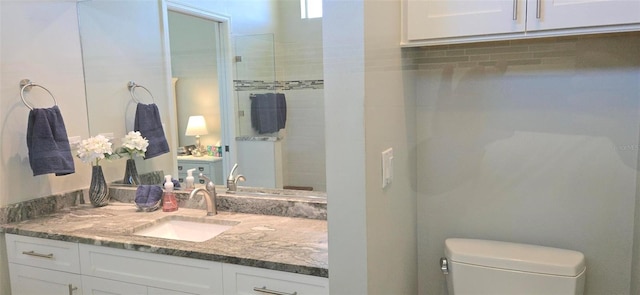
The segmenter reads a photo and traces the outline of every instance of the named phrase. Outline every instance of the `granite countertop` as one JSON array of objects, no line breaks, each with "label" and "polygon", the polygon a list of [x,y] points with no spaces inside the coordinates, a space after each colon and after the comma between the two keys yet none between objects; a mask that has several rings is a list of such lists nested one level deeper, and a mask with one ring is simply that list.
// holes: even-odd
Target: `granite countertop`
[{"label": "granite countertop", "polygon": [[[326,220],[251,214],[219,211],[217,215],[207,217],[205,210],[182,208],[174,212],[163,212],[159,210],[149,213],[137,212],[134,203],[116,203],[104,207],[96,208],[86,205],[69,208],[62,212],[39,218],[20,222],[1,225],[0,231],[11,234],[96,245],[123,249],[222,262],[323,277],[328,277],[328,241]],[[167,216],[174,216],[178,219],[196,219],[206,222],[238,223],[232,228],[209,240],[202,242],[191,242],[133,235],[133,231]]]}]

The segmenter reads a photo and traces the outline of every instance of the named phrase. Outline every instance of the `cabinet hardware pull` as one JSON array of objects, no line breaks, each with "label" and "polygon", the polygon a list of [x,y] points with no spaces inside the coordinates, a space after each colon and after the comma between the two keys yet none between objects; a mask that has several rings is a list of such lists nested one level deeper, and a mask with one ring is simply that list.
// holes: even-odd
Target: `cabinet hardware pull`
[{"label": "cabinet hardware pull", "polygon": [[69,295],[73,295],[73,292],[77,290],[78,290],[78,288],[73,286],[74,285],[70,284],[68,286]]},{"label": "cabinet hardware pull", "polygon": [[253,289],[254,291],[263,293],[267,294],[278,295],[297,295],[297,292],[289,293],[272,290],[266,288],[266,286],[265,286],[261,288],[255,287]]},{"label": "cabinet hardware pull", "polygon": [[178,168],[179,171],[182,171],[183,170],[183,166],[179,165]]},{"label": "cabinet hardware pull", "polygon": [[513,0],[513,18],[511,19],[516,20],[517,20],[518,1],[520,0]]},{"label": "cabinet hardware pull", "polygon": [[198,167],[199,172],[200,171],[204,171],[204,167]]},{"label": "cabinet hardware pull", "polygon": [[32,256],[51,259],[54,257],[54,254],[50,253],[51,254],[45,254],[37,253],[33,251],[23,251],[22,254]]},{"label": "cabinet hardware pull", "polygon": [[539,19],[541,18],[541,0],[537,0],[536,7],[536,18]]}]

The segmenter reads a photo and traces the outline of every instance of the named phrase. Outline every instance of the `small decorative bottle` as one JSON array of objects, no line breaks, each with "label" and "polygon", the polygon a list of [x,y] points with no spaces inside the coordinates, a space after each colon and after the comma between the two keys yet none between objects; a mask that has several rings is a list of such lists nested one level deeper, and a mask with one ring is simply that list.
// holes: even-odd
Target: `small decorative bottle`
[{"label": "small decorative bottle", "polygon": [[174,191],[173,193],[173,188],[174,188],[172,180],[171,175],[165,175],[165,181],[164,186],[165,190],[163,194],[163,211],[166,212],[170,212],[178,210],[178,205],[176,197]]},{"label": "small decorative bottle", "polygon": [[188,191],[190,191],[194,189],[195,188],[194,183],[195,183],[193,175],[193,171],[195,171],[195,168],[191,169],[188,169],[187,172],[187,176],[185,182],[185,189]]}]

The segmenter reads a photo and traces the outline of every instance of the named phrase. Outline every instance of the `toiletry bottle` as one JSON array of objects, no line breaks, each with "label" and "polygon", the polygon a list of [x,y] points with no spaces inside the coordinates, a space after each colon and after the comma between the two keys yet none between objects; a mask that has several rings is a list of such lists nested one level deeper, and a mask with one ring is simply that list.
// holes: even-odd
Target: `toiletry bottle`
[{"label": "toiletry bottle", "polygon": [[178,205],[177,200],[173,191],[174,186],[172,180],[171,175],[165,175],[165,181],[164,185],[165,191],[163,195],[163,211],[166,212],[170,212],[178,210]]},{"label": "toiletry bottle", "polygon": [[194,182],[193,171],[195,171],[195,168],[191,169],[188,169],[187,172],[188,174],[185,181],[185,189],[188,190],[193,190],[194,188]]}]

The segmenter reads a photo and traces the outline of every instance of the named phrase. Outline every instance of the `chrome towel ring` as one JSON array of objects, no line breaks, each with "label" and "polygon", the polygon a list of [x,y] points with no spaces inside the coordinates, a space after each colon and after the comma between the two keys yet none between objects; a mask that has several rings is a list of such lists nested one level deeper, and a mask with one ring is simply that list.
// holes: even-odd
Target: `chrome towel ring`
[{"label": "chrome towel ring", "polygon": [[141,103],[139,99],[136,97],[135,92],[135,88],[139,87],[145,90],[151,97],[152,98],[152,102],[155,103],[155,99],[150,91],[150,90],[143,86],[138,84],[133,81],[130,81],[128,84],[128,88],[130,92],[132,99],[137,103]]},{"label": "chrome towel ring", "polygon": [[28,79],[24,79],[20,81],[20,95],[23,102],[29,109],[33,110],[35,108],[34,107],[30,105],[27,101],[25,97],[25,91],[27,91],[32,87],[34,86],[39,87],[45,90],[52,98],[54,102],[54,106],[57,106],[57,101],[54,96],[48,89],[41,85],[32,82],[32,81]]}]

